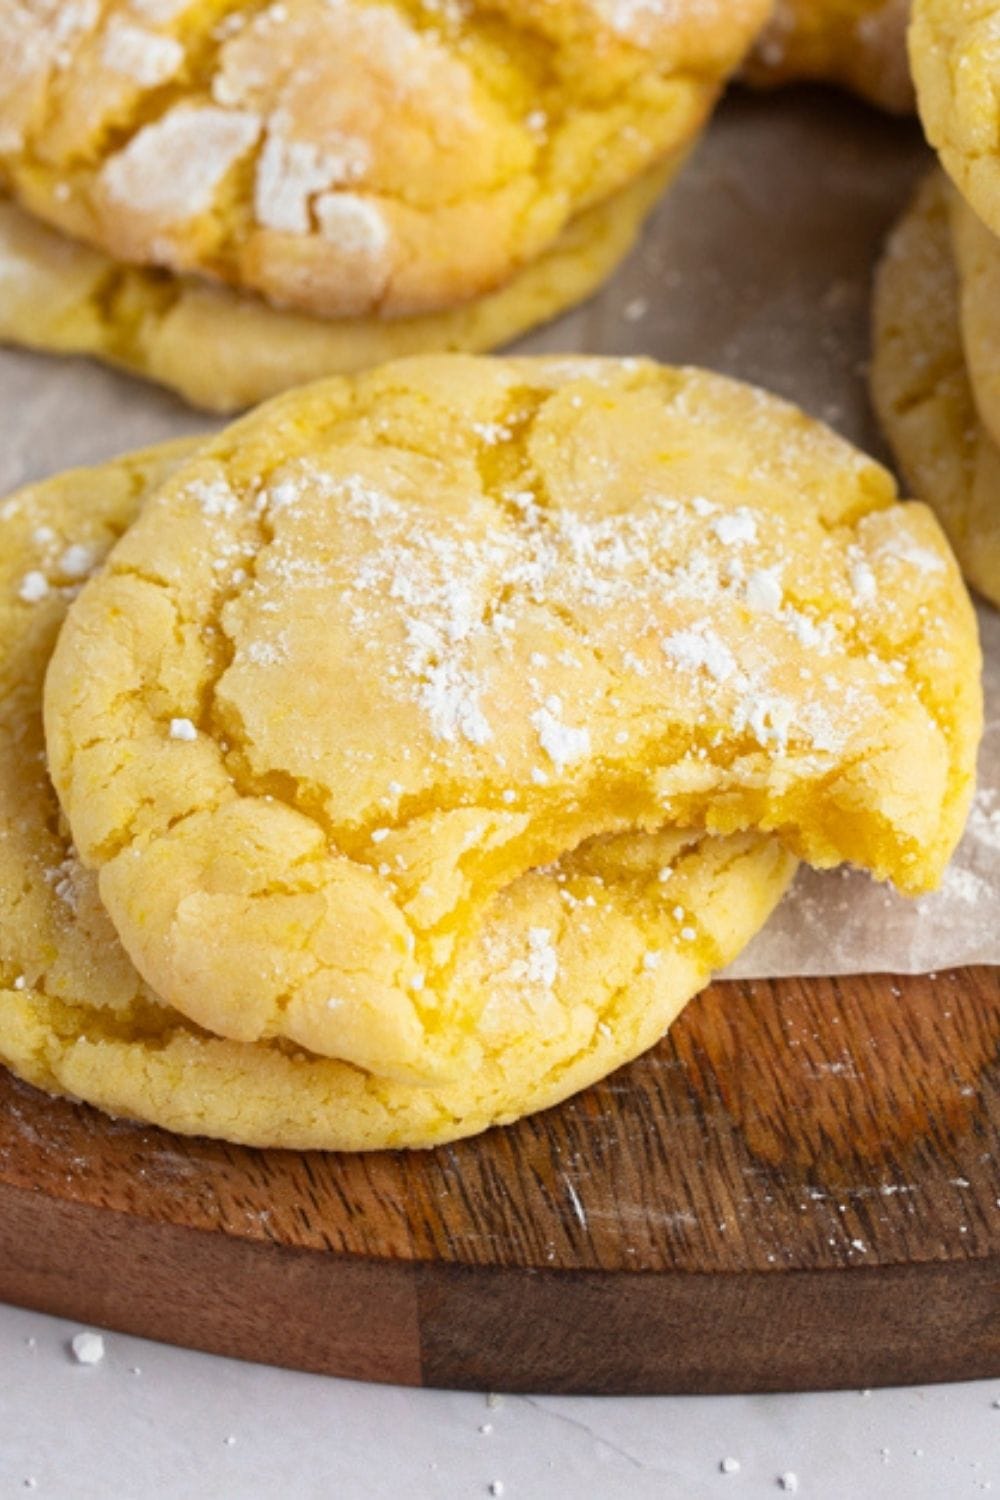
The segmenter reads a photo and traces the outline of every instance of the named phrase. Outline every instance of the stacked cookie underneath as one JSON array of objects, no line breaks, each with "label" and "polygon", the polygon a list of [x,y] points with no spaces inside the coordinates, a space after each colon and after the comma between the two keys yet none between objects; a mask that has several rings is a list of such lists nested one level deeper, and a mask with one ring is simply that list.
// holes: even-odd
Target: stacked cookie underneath
[{"label": "stacked cookie underneath", "polygon": [[890,476],[821,426],[773,397],[716,376],[627,360],[495,361],[440,355],[282,396],[209,441],[152,451],[24,490],[0,505],[1,805],[0,1057],[30,1083],[170,1128],[257,1144],[348,1149],[434,1144],[557,1102],[653,1044],[684,1005],[768,918],[800,857],[822,867],[849,860],[915,894],[937,883],[965,822],[982,719],[974,614],[939,526],[923,505],[898,503]]},{"label": "stacked cookie underneath", "polygon": [[876,283],[872,388],[876,407],[907,483],[934,508],[969,582],[992,603],[1000,604],[1000,331],[997,316],[1000,281],[1000,245],[940,171],[926,181],[889,243]]},{"label": "stacked cookie underneath", "polygon": [[876,280],[872,390],[884,427],[908,484],[936,510],[969,582],[992,602],[1000,604],[1000,317],[1000,149],[996,142],[1000,113],[992,84],[1000,4],[966,0],[915,0],[910,50],[922,121],[943,165],[926,180],[892,237]]}]

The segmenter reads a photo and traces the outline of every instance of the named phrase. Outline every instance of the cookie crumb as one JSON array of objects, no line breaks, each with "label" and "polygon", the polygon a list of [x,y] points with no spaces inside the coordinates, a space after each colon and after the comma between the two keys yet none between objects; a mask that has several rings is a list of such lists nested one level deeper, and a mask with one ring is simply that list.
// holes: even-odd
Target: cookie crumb
[{"label": "cookie crumb", "polygon": [[84,1331],[77,1334],[72,1338],[70,1347],[73,1357],[78,1364],[89,1366],[95,1366],[103,1360],[105,1353],[104,1339],[100,1334],[90,1331]]}]

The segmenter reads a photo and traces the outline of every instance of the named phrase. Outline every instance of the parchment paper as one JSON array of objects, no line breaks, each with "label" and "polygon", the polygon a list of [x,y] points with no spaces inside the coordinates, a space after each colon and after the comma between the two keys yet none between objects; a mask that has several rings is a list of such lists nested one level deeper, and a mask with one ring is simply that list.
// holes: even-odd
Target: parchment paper
[{"label": "parchment paper", "polygon": [[[680,181],[664,200],[638,250],[600,297],[520,344],[525,352],[572,351],[649,354],[665,361],[703,364],[756,382],[796,401],[881,457],[886,456],[869,408],[865,377],[871,273],[886,233],[930,158],[916,127],[884,118],[832,93],[815,92],[763,100],[734,96],[724,105]],[[924,972],[959,964],[1000,962],[1000,615],[984,606],[980,613],[987,664],[987,724],[979,792],[967,836],[941,892],[918,902],[907,901],[855,871],[803,872],[782,908],[732,972],[748,977],[865,972]],[[0,492],[73,464],[95,461],[147,442],[218,426],[155,389],[87,363],[0,350]]]}]

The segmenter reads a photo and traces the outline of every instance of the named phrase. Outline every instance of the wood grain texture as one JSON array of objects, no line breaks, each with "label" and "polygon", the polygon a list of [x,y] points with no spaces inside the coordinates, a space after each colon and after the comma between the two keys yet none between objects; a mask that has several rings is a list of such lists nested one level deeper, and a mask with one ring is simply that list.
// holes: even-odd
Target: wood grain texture
[{"label": "wood grain texture", "polygon": [[120,1123],[0,1077],[0,1298],[198,1348],[311,1370],[412,1384],[529,1390],[661,1392],[816,1388],[1000,1375],[1000,970],[967,970],[925,978],[783,981],[717,985],[693,1004],[658,1049],[567,1104],[508,1129],[432,1152],[347,1156],[253,1151]]}]

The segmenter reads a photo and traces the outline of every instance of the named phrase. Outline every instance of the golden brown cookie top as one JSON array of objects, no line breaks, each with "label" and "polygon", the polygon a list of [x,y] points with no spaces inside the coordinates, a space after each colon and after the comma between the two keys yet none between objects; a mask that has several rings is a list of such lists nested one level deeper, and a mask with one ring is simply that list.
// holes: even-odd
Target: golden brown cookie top
[{"label": "golden brown cookie top", "polygon": [[766,15],[768,0],[531,0],[497,3],[427,0],[279,0],[271,5],[163,0],[78,0],[72,4],[6,5],[0,11],[0,172],[31,211],[126,261],[192,271],[260,292],[278,303],[329,316],[417,313],[450,306],[497,286],[552,242],[574,213],[598,201],[691,137]]},{"label": "golden brown cookie top", "polygon": [[643,219],[680,163],[683,151],[573,219],[556,241],[496,291],[446,311],[405,319],[359,318],[323,319],[274,306],[232,288],[141,266],[123,268],[102,251],[68,238],[10,200],[0,198],[0,340],[49,351],[93,355],[172,388],[194,406],[231,414],[307,381],[369,368],[391,359],[444,349],[478,352],[506,344],[588,296],[605,280],[633,244]]},{"label": "golden brown cookie top", "polygon": [[214,1032],[246,1038],[283,1032],[309,1048],[403,1077],[426,1065],[429,1034],[451,1039],[441,1008],[448,969],[490,894],[595,835],[683,825],[721,833],[778,829],[789,847],[820,865],[851,859],[913,891],[935,884],[963,825],[979,729],[978,649],[972,609],[935,521],[923,507],[895,505],[891,477],[820,425],[767,394],[713,375],[632,361],[569,359],[494,361],[445,356],[397,363],[354,381],[330,381],[283,397],[212,440],[157,493],[68,616],[47,680],[47,730],[52,772],[84,863],[101,868],[101,893],[133,961],[158,993]]}]

